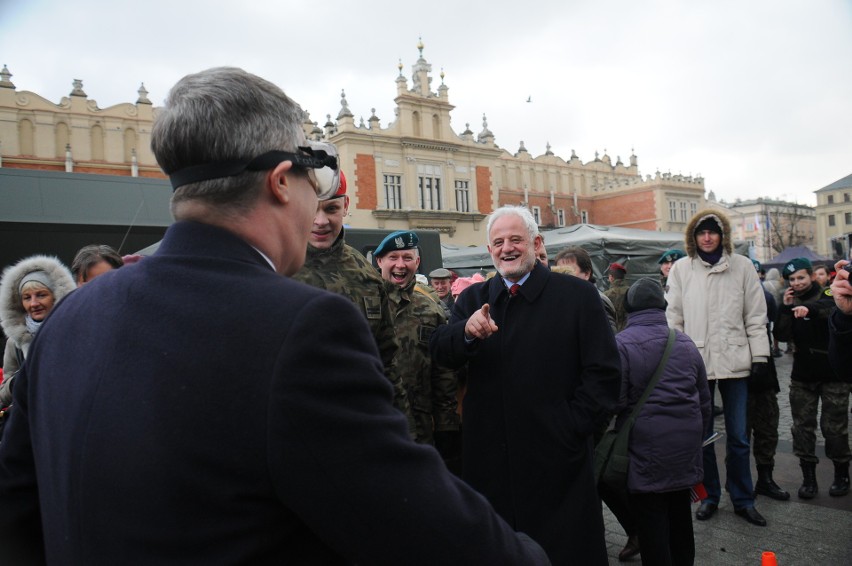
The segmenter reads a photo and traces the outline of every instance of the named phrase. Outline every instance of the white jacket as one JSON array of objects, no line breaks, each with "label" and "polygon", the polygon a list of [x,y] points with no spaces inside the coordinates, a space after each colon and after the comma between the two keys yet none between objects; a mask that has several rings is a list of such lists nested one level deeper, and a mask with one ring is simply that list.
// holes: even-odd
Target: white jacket
[{"label": "white jacket", "polygon": [[[712,266],[699,257],[687,232],[687,247],[692,254],[674,263],[668,277],[667,308],[666,314],[669,326],[684,332],[695,342],[705,362],[708,379],[742,378],[749,376],[752,362],[767,362],[770,354],[770,348],[766,325],[767,312],[765,298],[758,276],[751,261],[747,257],[730,253],[727,248],[718,263]],[[686,230],[691,231],[703,217],[700,212]],[[727,218],[719,223],[727,228]],[[712,216],[721,216],[714,211]]]}]

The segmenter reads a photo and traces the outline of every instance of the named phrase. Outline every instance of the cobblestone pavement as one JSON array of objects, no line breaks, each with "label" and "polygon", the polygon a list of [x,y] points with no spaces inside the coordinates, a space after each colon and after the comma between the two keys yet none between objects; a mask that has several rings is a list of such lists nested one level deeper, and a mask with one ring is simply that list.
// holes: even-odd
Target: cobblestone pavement
[{"label": "cobblestone pavement", "polygon": [[[828,566],[852,564],[852,494],[842,497],[830,497],[827,490],[833,479],[833,466],[825,457],[822,436],[817,433],[819,463],[817,470],[819,493],[815,499],[807,501],[796,498],[796,492],[802,480],[797,458],[792,453],[791,418],[789,402],[789,378],[792,367],[792,354],[785,354],[776,360],[781,391],[778,396],[780,410],[779,441],[776,457],[775,481],[792,494],[790,501],[781,502],[760,496],[756,501],[756,507],[767,520],[768,527],[755,527],[734,514],[732,504],[723,492],[718,513],[708,521],[693,520],[695,533],[696,565],[760,565],[763,550],[775,552],[779,566],[811,565]],[[612,514],[604,505],[606,537],[610,564],[638,564],[642,561],[637,557],[626,563],[620,563],[616,557],[626,542],[626,536]],[[716,443],[717,457],[724,484],[724,438]],[[723,417],[717,417],[715,430],[724,430]],[[753,477],[757,477],[752,459]],[[722,402],[717,391],[717,404]]]}]

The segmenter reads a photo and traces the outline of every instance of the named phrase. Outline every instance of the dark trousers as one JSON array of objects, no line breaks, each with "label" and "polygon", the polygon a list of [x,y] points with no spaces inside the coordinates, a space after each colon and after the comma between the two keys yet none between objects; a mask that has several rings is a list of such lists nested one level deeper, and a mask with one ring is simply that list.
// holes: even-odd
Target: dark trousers
[{"label": "dark trousers", "polygon": [[664,493],[633,493],[629,494],[631,512],[636,521],[641,548],[641,557],[643,566],[690,566],[694,563],[695,555],[690,493],[688,489]]}]

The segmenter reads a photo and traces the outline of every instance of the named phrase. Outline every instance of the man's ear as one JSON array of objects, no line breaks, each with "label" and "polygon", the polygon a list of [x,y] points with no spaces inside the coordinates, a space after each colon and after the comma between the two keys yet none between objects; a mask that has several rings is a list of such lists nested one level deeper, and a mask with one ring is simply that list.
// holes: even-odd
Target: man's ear
[{"label": "man's ear", "polygon": [[344,195],[343,198],[343,216],[346,216],[348,213],[348,211],[350,200],[348,195]]},{"label": "man's ear", "polygon": [[289,194],[290,188],[288,179],[286,174],[291,168],[293,164],[289,161],[284,161],[277,166],[270,172],[266,178],[265,190],[269,191],[274,201],[284,204],[288,203],[290,198]]}]

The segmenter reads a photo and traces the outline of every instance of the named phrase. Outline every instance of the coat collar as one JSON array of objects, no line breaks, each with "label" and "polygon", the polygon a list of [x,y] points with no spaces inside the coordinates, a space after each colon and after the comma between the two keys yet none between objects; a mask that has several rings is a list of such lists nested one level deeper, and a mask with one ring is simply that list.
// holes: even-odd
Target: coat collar
[{"label": "coat collar", "polygon": [[170,255],[219,258],[228,257],[252,263],[257,263],[274,272],[274,270],[263,256],[248,243],[235,234],[225,229],[213,225],[190,221],[181,221],[173,224],[169,227],[155,256],[165,256]]}]

